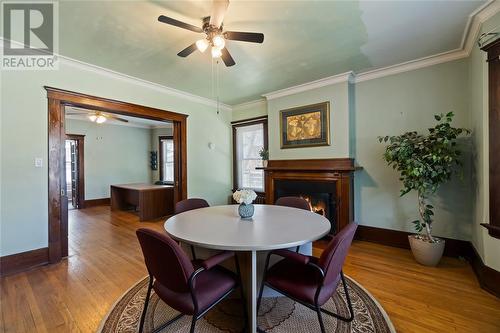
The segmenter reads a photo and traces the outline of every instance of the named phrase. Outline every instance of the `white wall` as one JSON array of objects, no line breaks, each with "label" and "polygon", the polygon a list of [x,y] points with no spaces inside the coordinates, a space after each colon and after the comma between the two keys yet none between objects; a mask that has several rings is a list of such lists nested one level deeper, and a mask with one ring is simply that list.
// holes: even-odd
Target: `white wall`
[{"label": "white wall", "polygon": [[87,200],[110,197],[110,185],[115,184],[138,183],[147,183],[151,181],[151,169],[149,163],[149,158],[151,147],[151,130],[147,128],[142,128],[105,123],[99,124],[92,122],[67,118],[65,124],[67,134],[76,134],[85,135],[84,142],[84,156],[85,198]]},{"label": "white wall", "polygon": [[[222,111],[218,115],[214,106],[209,106],[190,97],[185,98],[162,88],[74,62],[62,60],[59,70],[49,71],[5,71],[1,73],[1,116],[0,141],[1,158],[0,169],[1,195],[0,230],[1,236],[0,255],[3,256],[44,247],[48,245],[48,179],[47,158],[48,154],[47,133],[47,100],[44,85],[168,110],[189,115],[187,122],[187,141],[188,195],[206,198],[212,204],[227,203],[231,187],[231,152],[230,111]],[[43,168],[34,168],[34,157],[43,157]],[[208,149],[208,142],[213,142],[217,147],[213,150]]]}]

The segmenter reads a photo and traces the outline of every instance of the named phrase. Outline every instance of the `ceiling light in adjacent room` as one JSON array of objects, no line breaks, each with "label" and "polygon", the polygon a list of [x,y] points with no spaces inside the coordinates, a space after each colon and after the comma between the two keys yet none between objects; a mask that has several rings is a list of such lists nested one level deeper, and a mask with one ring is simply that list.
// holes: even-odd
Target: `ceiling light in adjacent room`
[{"label": "ceiling light in adjacent room", "polygon": [[96,118],[95,122],[99,124],[101,124],[105,122],[106,121],[106,117],[102,115],[98,115]]},{"label": "ceiling light in adjacent room", "polygon": [[95,122],[97,118],[97,115],[93,114],[90,114],[88,117],[90,121]]},{"label": "ceiling light in adjacent room", "polygon": [[225,46],[225,42],[224,38],[220,35],[217,35],[213,37],[212,41],[214,46],[220,49],[224,48]]},{"label": "ceiling light in adjacent room", "polygon": [[207,40],[208,39],[201,39],[197,41],[196,42],[196,46],[201,53],[202,51],[202,53],[208,48],[209,44]]},{"label": "ceiling light in adjacent room", "polygon": [[214,58],[218,58],[222,56],[222,53],[220,48],[213,46],[211,50],[212,57]]}]

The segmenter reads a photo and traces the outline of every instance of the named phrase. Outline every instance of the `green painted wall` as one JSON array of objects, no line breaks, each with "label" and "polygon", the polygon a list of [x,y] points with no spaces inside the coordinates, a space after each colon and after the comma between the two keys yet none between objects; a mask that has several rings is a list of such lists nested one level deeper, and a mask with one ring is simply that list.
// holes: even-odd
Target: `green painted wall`
[{"label": "green painted wall", "polygon": [[264,99],[251,103],[247,103],[234,106],[232,110],[232,121],[237,121],[252,118],[263,116],[267,115],[267,101]]},{"label": "green painted wall", "polygon": [[109,124],[99,124],[91,122],[71,119],[66,119],[66,133],[85,135],[84,144],[85,200],[110,197],[110,185],[115,184],[151,182],[151,170],[149,164],[149,152],[151,148],[151,130],[147,128],[142,128]]},{"label": "green painted wall", "polygon": [[[46,247],[48,242],[47,207],[48,176],[47,161],[47,100],[44,85],[85,93],[188,114],[188,195],[204,197],[212,204],[226,203],[231,187],[231,136],[230,127],[231,115],[229,111],[222,111],[218,116],[215,108],[171,94],[164,89],[144,84],[131,79],[127,79],[83,65],[63,61],[57,71],[14,71],[1,73],[1,120],[0,137],[1,161],[0,165],[1,199],[0,225],[1,239],[0,256]],[[34,168],[34,157],[43,157],[43,168]],[[216,148],[211,151],[208,147],[209,142],[215,143]]]},{"label": "green painted wall", "polygon": [[[470,127],[469,116],[469,73],[467,60],[458,60],[421,69],[357,83],[355,87],[355,149],[356,162],[365,169],[356,173],[355,186],[356,219],[360,224],[405,231],[413,231],[412,225],[408,222],[418,217],[415,194],[410,194],[400,199],[399,195],[400,185],[397,172],[386,166],[382,158],[385,145],[378,143],[377,135],[395,135],[412,130],[424,133],[435,124],[433,115],[438,113],[455,112],[455,126]],[[472,212],[470,190],[471,186],[469,157],[470,153],[470,140],[463,140],[465,171],[463,181],[456,179],[445,185],[438,192],[433,204],[436,208],[434,235],[470,240]]]},{"label": "green painted wall", "polygon": [[[482,223],[489,223],[489,170],[488,117],[488,67],[486,61],[486,53],[480,50],[475,42],[470,58],[470,73],[471,79],[470,83],[471,105],[471,126],[473,133],[474,154],[472,159],[473,163],[473,201],[474,205],[473,210],[472,243],[486,265],[500,272],[500,240],[489,236],[487,230],[479,224]],[[500,26],[500,14],[496,14],[482,25],[481,32],[488,32]]]},{"label": "green painted wall", "polygon": [[[349,140],[350,136],[349,129],[349,94],[348,82],[337,84],[274,99],[268,101],[268,113],[269,147],[270,159],[301,159],[343,157],[348,157],[350,153],[349,148]],[[323,102],[330,102],[330,127],[331,145],[327,146],[304,148],[280,149],[280,110]]]},{"label": "green painted wall", "polygon": [[[410,194],[402,198],[399,197],[400,184],[397,173],[387,166],[382,159],[384,145],[378,143],[377,136],[381,135],[398,134],[411,130],[426,132],[427,128],[434,125],[433,115],[442,112],[455,111],[455,122],[457,126],[470,127],[469,71],[468,60],[464,59],[354,84],[341,83],[275,99],[268,100],[270,159],[277,159],[354,157],[358,165],[364,169],[355,173],[355,219],[359,224],[404,231],[413,231],[410,221],[418,217],[415,195]],[[332,142],[331,146],[323,147],[288,149],[280,149],[279,128],[279,111],[283,109],[320,102],[331,101],[331,128]],[[472,217],[470,155],[471,145],[470,140],[464,139],[461,143],[464,151],[465,175],[463,180],[456,179],[442,187],[434,199],[436,211],[435,235],[468,240],[471,236]],[[243,111],[236,115],[237,119],[245,118]]]}]

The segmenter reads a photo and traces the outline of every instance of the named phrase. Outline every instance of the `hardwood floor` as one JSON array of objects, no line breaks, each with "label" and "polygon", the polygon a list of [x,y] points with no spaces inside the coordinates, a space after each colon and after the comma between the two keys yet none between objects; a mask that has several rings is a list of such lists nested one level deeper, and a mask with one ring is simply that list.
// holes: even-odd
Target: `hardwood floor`
[{"label": "hardwood floor", "polygon": [[[70,255],[63,263],[40,268],[27,272],[1,278],[1,307],[0,330],[5,333],[48,332],[94,332],[112,304],[130,287],[147,273],[134,231],[141,226],[163,230],[163,220],[152,222],[139,222],[138,217],[126,212],[111,212],[108,205],[81,210],[73,210],[69,212]],[[375,296],[388,313],[398,332],[500,332],[500,300],[480,289],[469,263],[446,257],[438,268],[423,267],[413,261],[410,251],[363,242],[355,242],[350,251],[344,271],[360,283]],[[321,248],[315,248],[315,255],[320,254]]]}]

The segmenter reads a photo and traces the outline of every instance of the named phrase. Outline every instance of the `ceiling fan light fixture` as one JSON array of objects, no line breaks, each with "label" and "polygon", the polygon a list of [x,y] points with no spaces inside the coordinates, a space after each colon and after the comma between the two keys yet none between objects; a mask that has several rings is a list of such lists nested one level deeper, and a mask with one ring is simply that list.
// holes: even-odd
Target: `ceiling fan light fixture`
[{"label": "ceiling fan light fixture", "polygon": [[212,58],[219,58],[223,55],[222,54],[221,48],[215,47],[217,46],[213,46],[211,49]]},{"label": "ceiling fan light fixture", "polygon": [[223,36],[219,35],[215,35],[212,40],[214,46],[220,49],[223,49],[225,46],[225,40]]},{"label": "ceiling fan light fixture", "polygon": [[91,115],[88,115],[89,120],[93,122],[96,122],[97,116],[98,115],[93,114],[89,114]]},{"label": "ceiling fan light fixture", "polygon": [[196,47],[197,47],[199,51],[203,53],[208,48],[209,44],[207,40],[205,39],[201,39],[197,41],[196,42]]},{"label": "ceiling fan light fixture", "polygon": [[107,120],[105,116],[101,115],[99,115],[98,117],[97,115],[95,122],[99,124],[101,124],[105,122]]}]

